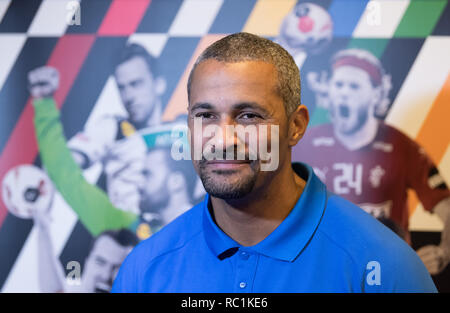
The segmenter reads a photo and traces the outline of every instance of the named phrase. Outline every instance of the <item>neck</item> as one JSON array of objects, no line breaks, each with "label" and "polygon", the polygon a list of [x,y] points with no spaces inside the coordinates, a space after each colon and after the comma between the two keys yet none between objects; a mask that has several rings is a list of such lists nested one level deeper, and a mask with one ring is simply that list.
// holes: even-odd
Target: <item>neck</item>
[{"label": "neck", "polygon": [[275,230],[288,215],[295,205],[304,189],[306,182],[295,173],[290,163],[279,171],[267,185],[252,191],[251,193],[243,198],[230,200],[217,198],[211,196],[211,202],[216,223],[219,227],[235,241],[244,246],[253,246],[267,237],[271,232]]},{"label": "neck", "polygon": [[134,121],[133,124],[136,129],[142,129],[153,126],[161,124],[162,112],[161,106],[161,102],[160,101],[156,101],[153,109],[147,119],[143,120],[139,122]]},{"label": "neck", "polygon": [[360,148],[365,146],[373,141],[376,136],[378,128],[378,122],[376,118],[372,116],[370,116],[367,122],[357,131],[351,134],[345,134],[335,131],[335,136],[341,144],[349,150],[356,150]]},{"label": "neck", "polygon": [[161,104],[159,100],[157,101],[155,101],[155,106],[151,114],[147,120],[146,126],[148,127],[160,124],[161,122],[162,115]]}]

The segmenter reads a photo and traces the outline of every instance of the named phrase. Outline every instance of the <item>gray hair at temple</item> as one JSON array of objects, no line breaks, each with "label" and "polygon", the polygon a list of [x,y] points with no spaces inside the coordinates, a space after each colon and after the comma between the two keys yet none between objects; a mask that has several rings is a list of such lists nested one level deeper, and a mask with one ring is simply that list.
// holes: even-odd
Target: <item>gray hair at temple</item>
[{"label": "gray hair at temple", "polygon": [[288,117],[301,104],[300,97],[301,92],[300,81],[300,72],[291,55],[277,43],[250,33],[241,32],[229,35],[215,42],[205,49],[196,61],[190,73],[187,86],[188,98],[190,102],[190,92],[193,74],[197,66],[206,60],[213,59],[220,62],[231,63],[246,61],[263,61],[274,65],[277,71],[278,81],[277,90],[283,101]]}]

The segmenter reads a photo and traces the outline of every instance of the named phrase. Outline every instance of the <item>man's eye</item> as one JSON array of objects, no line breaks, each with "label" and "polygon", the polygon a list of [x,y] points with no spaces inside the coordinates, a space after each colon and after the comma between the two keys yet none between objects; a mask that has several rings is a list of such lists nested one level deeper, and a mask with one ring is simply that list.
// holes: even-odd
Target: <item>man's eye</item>
[{"label": "man's eye", "polygon": [[261,118],[261,116],[257,114],[253,113],[244,113],[240,115],[239,118],[248,120],[249,119],[254,119]]},{"label": "man's eye", "polygon": [[95,263],[98,265],[102,266],[106,264],[106,260],[101,257],[97,257],[96,259],[95,257]]},{"label": "man's eye", "polygon": [[354,90],[358,90],[360,88],[359,84],[353,83],[351,83],[350,86],[351,89]]},{"label": "man's eye", "polygon": [[196,118],[200,118],[209,119],[214,117],[213,114],[206,112],[198,112],[200,113],[196,113],[195,116]]},{"label": "man's eye", "polygon": [[140,86],[141,84],[142,86],[142,80],[134,80],[136,81],[132,81],[130,84],[131,86],[135,88]]},{"label": "man's eye", "polygon": [[339,81],[336,81],[334,85],[338,88],[342,88],[343,87],[343,83]]}]

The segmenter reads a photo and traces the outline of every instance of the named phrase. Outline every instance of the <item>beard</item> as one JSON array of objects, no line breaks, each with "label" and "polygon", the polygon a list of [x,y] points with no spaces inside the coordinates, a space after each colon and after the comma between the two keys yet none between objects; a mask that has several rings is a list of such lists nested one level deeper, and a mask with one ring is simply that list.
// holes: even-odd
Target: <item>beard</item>
[{"label": "beard", "polygon": [[248,170],[240,171],[242,170],[226,170],[218,169],[214,170],[208,169],[205,158],[198,163],[198,168],[199,176],[207,193],[217,198],[224,199],[237,199],[242,198],[251,193],[254,188],[257,178],[259,170],[259,161],[252,161],[249,163]]},{"label": "beard", "polygon": [[[140,204],[140,209],[141,213],[159,213],[167,207],[169,203],[169,198],[171,197],[167,194],[166,194],[165,190],[161,190],[158,195],[159,196],[144,195],[142,196]],[[166,196],[161,196],[161,195],[165,195]]]}]

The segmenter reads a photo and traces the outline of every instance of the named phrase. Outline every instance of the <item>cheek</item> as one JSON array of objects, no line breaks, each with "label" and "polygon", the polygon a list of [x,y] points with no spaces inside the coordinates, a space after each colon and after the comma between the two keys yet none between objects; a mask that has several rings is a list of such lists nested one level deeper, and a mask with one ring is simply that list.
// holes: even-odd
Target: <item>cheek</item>
[{"label": "cheek", "polygon": [[159,190],[161,189],[162,181],[159,177],[155,176],[160,174],[156,173],[155,174],[152,178],[148,180],[146,186],[146,190],[147,194],[154,194]]},{"label": "cheek", "polygon": [[[151,89],[151,85],[149,86],[147,86],[147,87],[140,90],[139,95],[141,96],[141,100],[149,104],[153,102],[154,97],[154,93],[152,87]],[[148,104],[147,108],[150,109],[150,107]]]},{"label": "cheek", "polygon": [[258,150],[261,154],[261,151],[271,153],[274,149],[279,150],[280,147],[288,146],[288,142],[289,136],[287,127],[281,127],[275,124],[265,125],[261,128],[259,128],[258,135]]},{"label": "cheek", "polygon": [[331,83],[329,88],[328,90],[328,94],[331,99],[333,99],[333,98],[336,94],[336,89],[332,83]]}]

